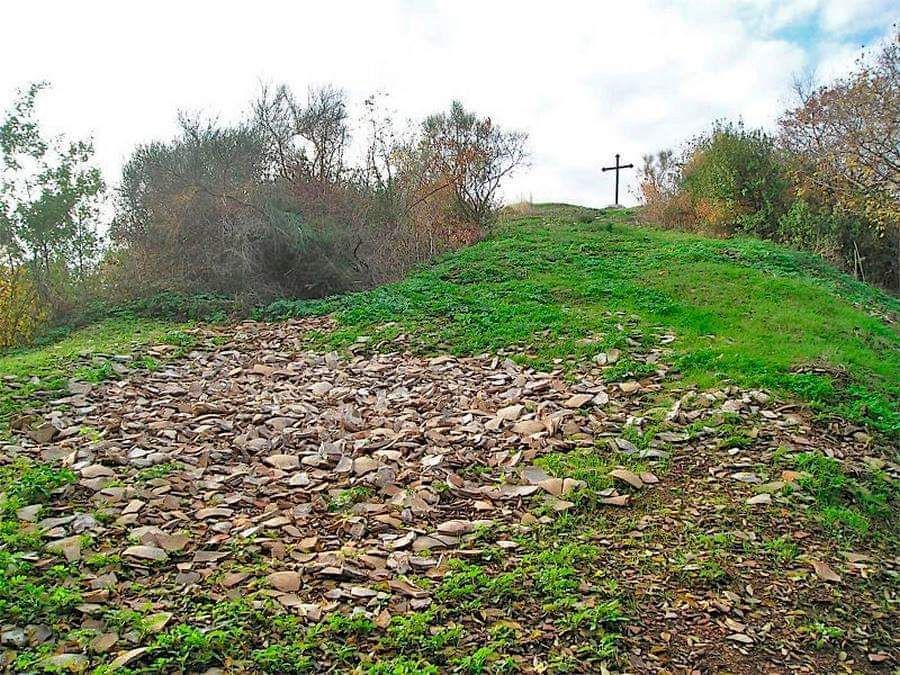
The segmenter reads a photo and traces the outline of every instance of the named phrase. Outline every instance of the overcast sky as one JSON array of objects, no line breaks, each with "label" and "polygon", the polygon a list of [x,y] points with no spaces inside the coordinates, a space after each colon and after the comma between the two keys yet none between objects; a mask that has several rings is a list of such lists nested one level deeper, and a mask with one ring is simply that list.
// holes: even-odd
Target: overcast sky
[{"label": "overcast sky", "polygon": [[[453,97],[500,123],[529,131],[533,163],[507,186],[506,197],[603,205],[612,201],[612,175],[599,172],[616,152],[639,164],[641,154],[672,146],[721,117],[742,118],[749,124],[771,126],[788,99],[792,77],[812,70],[822,78],[849,69],[860,48],[885,38],[900,15],[895,0],[772,0],[663,2],[631,0],[603,2],[457,0],[441,1],[383,0],[300,2],[245,1],[53,2],[30,0],[5,3],[0,41],[0,105],[5,108],[17,87],[34,80],[48,79],[54,86],[41,96],[40,116],[52,130],[94,138],[98,159],[109,182],[115,184],[122,163],[137,143],[173,136],[178,108],[216,113],[226,120],[238,118],[262,80],[289,83],[297,92],[328,81],[342,87],[357,101],[377,90],[389,91],[389,104],[402,118],[418,118],[447,106]],[[634,187],[633,171],[625,186]]]}]

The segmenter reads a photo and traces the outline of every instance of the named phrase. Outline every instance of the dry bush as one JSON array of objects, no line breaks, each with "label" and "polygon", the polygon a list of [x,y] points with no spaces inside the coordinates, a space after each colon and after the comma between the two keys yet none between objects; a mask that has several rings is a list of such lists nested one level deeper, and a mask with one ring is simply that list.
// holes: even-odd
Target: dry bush
[{"label": "dry bush", "polygon": [[516,202],[510,204],[506,204],[503,208],[504,214],[513,217],[526,217],[536,215],[532,198],[528,197],[529,198],[523,198]]},{"label": "dry bush", "polygon": [[645,155],[639,177],[639,188],[643,203],[639,216],[643,222],[659,225],[664,227],[691,230],[697,229],[701,221],[695,213],[689,196],[680,190],[679,182],[680,176],[680,167],[672,150],[664,150],[654,155]]},{"label": "dry bush", "polygon": [[[245,122],[229,127],[182,116],[180,136],[167,143],[155,142],[138,148],[125,168],[111,237],[116,246],[105,269],[114,298],[133,298],[151,292],[212,293],[242,298],[248,305],[278,296],[315,297],[364,288],[398,277],[408,268],[447,250],[472,243],[482,236],[482,227],[495,212],[497,187],[524,158],[524,135],[502,131],[488,119],[480,120],[455,104],[451,116],[432,116],[418,132],[401,138],[373,99],[366,100],[369,135],[364,165],[355,167],[344,164],[349,128],[343,94],[331,86],[311,91],[303,104],[286,88],[264,88]],[[462,135],[453,146],[448,134],[457,129]]]},{"label": "dry bush", "polygon": [[449,186],[455,197],[453,207],[457,219],[483,225],[494,218],[499,207],[498,190],[502,181],[525,163],[527,156],[527,136],[524,132],[504,130],[493,122],[490,117],[480,118],[465,109],[459,101],[453,101],[449,112],[429,116],[423,123],[419,151],[422,157],[424,182]]}]

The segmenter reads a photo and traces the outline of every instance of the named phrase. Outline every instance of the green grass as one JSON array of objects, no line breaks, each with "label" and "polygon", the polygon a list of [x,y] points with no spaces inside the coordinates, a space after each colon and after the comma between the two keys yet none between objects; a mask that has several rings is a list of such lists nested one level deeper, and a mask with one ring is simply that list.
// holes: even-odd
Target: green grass
[{"label": "green grass", "polygon": [[362,293],[316,301],[282,301],[256,311],[257,318],[275,319],[332,312],[340,325],[337,331],[314,340],[326,346],[346,346],[363,334],[376,341],[407,333],[427,352],[477,353],[518,346],[524,360],[541,367],[583,361],[614,346],[623,350],[624,362],[613,375],[624,378],[633,367],[627,360],[628,337],[652,344],[665,332],[675,334],[674,360],[688,382],[707,386],[729,381],[743,386],[764,387],[780,395],[805,401],[817,411],[841,416],[887,434],[900,434],[900,332],[893,321],[900,309],[898,300],[840,273],[815,256],[747,237],[722,240],[631,225],[631,211],[605,211],[592,220],[569,212],[566,219],[548,208],[544,214],[502,222],[489,239],[450,255],[402,281]]},{"label": "green grass", "polygon": [[[11,417],[34,402],[43,393],[56,391],[65,387],[68,379],[74,375],[83,380],[96,383],[116,376],[112,364],[99,355],[128,354],[146,344],[157,343],[175,344],[182,350],[190,346],[193,336],[183,332],[184,325],[158,319],[150,319],[124,315],[105,320],[70,333],[52,344],[20,349],[0,355],[0,378],[13,377],[17,387],[5,379],[0,381],[0,434],[6,430]],[[147,360],[138,358],[134,366],[147,368]]]},{"label": "green grass", "polygon": [[53,491],[76,481],[76,474],[68,469],[58,469],[52,466],[35,464],[20,458],[10,465],[0,466],[0,514],[10,515],[20,508],[33,504],[46,502]]},{"label": "green grass", "polygon": [[897,522],[897,506],[900,501],[900,492],[897,485],[884,471],[869,468],[861,469],[859,475],[847,475],[839,461],[819,453],[802,453],[797,456],[796,464],[802,474],[798,482],[801,489],[813,498],[816,515],[825,526],[832,531],[858,537],[877,536],[881,531],[896,532]]}]

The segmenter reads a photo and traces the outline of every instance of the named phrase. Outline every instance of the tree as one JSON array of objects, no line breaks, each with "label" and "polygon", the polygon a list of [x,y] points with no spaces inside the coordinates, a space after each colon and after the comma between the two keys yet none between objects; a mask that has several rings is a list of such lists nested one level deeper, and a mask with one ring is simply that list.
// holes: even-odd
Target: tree
[{"label": "tree", "polygon": [[305,105],[298,102],[289,87],[283,84],[273,90],[265,84],[253,106],[254,122],[267,138],[269,160],[275,172],[284,179],[310,178],[318,182],[323,193],[330,184],[336,183],[344,176],[344,154],[350,139],[346,98],[344,91],[329,85],[309,88]]},{"label": "tree", "polygon": [[24,264],[29,268],[38,292],[45,302],[51,299],[55,275],[68,272],[73,268],[84,271],[97,252],[98,239],[94,223],[104,186],[99,170],[91,164],[94,149],[89,141],[68,141],[62,137],[45,138],[35,117],[36,96],[48,85],[40,81],[19,92],[16,101],[6,113],[0,128],[0,246],[6,263],[11,269]]},{"label": "tree", "polygon": [[457,209],[465,220],[482,225],[490,220],[498,206],[498,190],[503,180],[527,161],[527,134],[520,131],[504,131],[489,118],[479,118],[473,113],[466,111],[460,101],[453,101],[449,113],[432,114],[423,122],[420,149],[423,156],[426,176],[434,185],[435,192],[448,187],[454,192]]},{"label": "tree", "polygon": [[900,289],[900,28],[895,28],[893,37],[874,58],[860,57],[854,71],[845,77],[818,87],[797,83],[796,90],[799,103],[780,118],[780,144],[793,156],[795,179],[804,197],[829,204],[843,213],[854,216],[859,224],[859,234],[864,241],[852,242],[855,257],[860,258],[859,249],[877,247],[880,251],[870,250],[866,255],[870,269],[875,271],[893,268],[892,272],[881,271],[877,276],[890,276],[895,286]]}]

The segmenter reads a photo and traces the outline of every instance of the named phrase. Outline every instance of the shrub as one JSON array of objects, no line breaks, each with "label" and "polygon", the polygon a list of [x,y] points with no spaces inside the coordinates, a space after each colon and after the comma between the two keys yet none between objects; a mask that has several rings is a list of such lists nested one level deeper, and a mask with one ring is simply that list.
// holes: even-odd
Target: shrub
[{"label": "shrub", "polygon": [[372,133],[364,167],[349,167],[343,158],[349,135],[344,94],[331,87],[311,91],[305,104],[298,101],[285,86],[274,91],[264,88],[250,115],[236,125],[223,125],[182,116],[180,134],[170,141],[139,146],[125,167],[111,236],[116,247],[105,268],[112,300],[132,299],[160,293],[226,295],[246,306],[277,297],[311,298],[366,288],[396,277],[411,266],[443,251],[477,241],[487,220],[494,215],[498,185],[524,158],[524,134],[502,131],[488,119],[479,119],[455,103],[449,115],[432,116],[423,123],[419,136],[397,140],[373,112]]},{"label": "shrub", "polygon": [[770,238],[774,233],[779,219],[786,209],[788,183],[783,165],[778,157],[773,139],[761,131],[744,129],[743,124],[717,123],[710,134],[698,137],[690,144],[680,177],[681,187],[690,198],[696,215],[709,230],[722,233],[742,232]]},{"label": "shrub", "polygon": [[688,142],[677,160],[669,150],[645,158],[640,187],[644,202],[643,219],[660,225],[721,234],[743,233],[771,239],[818,253],[861,279],[900,289],[900,207],[897,176],[900,155],[900,32],[873,59],[861,58],[853,72],[821,87],[797,86],[798,105],[782,114],[778,137],[771,137],[761,131],[745,129],[742,124],[717,123],[711,131]]},{"label": "shrub", "polygon": [[645,204],[643,218],[665,226],[723,235],[740,232],[771,238],[777,231],[779,220],[786,211],[789,200],[787,175],[772,138],[759,130],[748,130],[741,124],[717,122],[708,133],[697,136],[688,143],[678,160],[671,151],[662,151],[655,156],[645,156],[640,185]]},{"label": "shrub", "polygon": [[96,228],[104,185],[98,168],[92,166],[93,148],[90,141],[68,141],[62,136],[49,137],[43,133],[35,113],[37,96],[48,84],[39,82],[19,91],[16,100],[0,119],[0,253],[12,269],[27,267],[33,287],[44,305],[56,314],[66,313],[71,300],[74,282],[82,280],[95,261],[99,244]]},{"label": "shrub", "polygon": [[838,217],[817,208],[801,197],[795,200],[779,219],[775,239],[799,249],[805,249],[816,253],[833,263],[839,264],[843,262],[840,252],[841,248],[841,229],[844,224]]},{"label": "shrub", "polygon": [[23,267],[10,268],[0,265],[0,350],[27,343],[44,327],[48,317],[45,307],[41,302],[27,272]]}]

